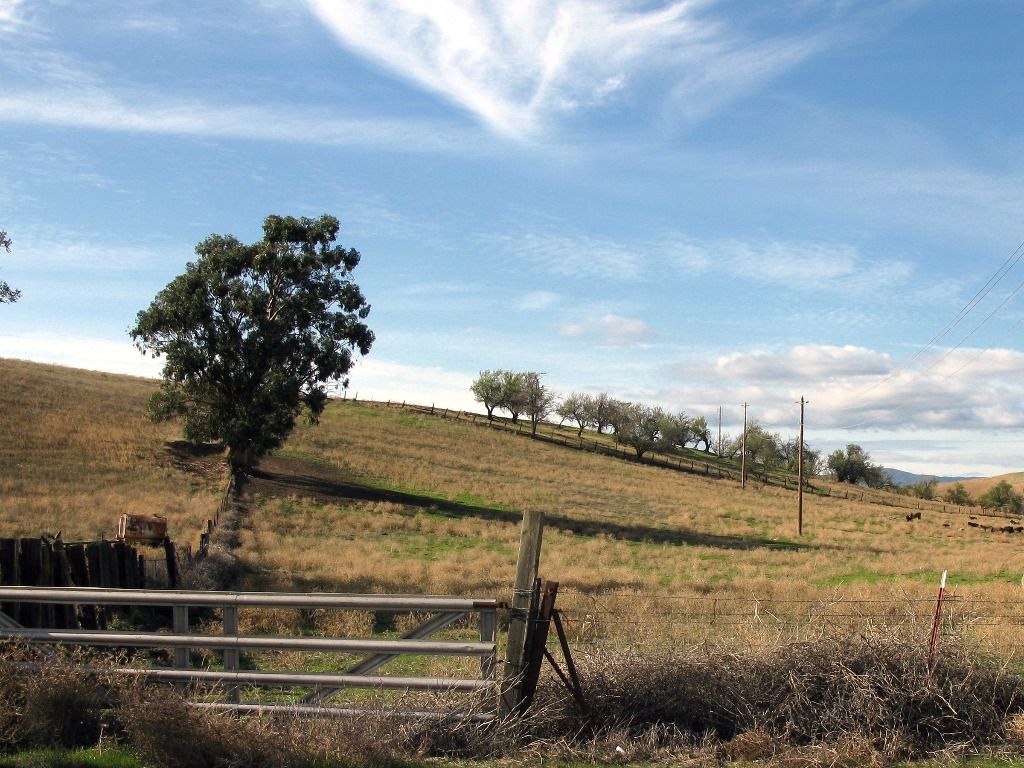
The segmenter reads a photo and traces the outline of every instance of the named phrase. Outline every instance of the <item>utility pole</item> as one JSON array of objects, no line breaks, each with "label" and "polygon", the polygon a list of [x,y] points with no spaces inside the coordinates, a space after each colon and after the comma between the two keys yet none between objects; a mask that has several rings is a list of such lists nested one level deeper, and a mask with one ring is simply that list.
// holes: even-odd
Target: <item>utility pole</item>
[{"label": "utility pole", "polygon": [[716,452],[720,457],[723,451],[722,438],[722,407],[720,404],[718,411],[718,439],[716,447]]},{"label": "utility pole", "polygon": [[743,404],[744,413],[743,420],[743,428],[741,444],[741,488],[745,488],[746,478],[746,454],[747,426],[747,409],[748,405],[745,401]]},{"label": "utility pole", "polygon": [[804,410],[805,402],[802,395],[800,402],[800,434],[798,444],[798,536],[802,535],[803,501],[804,475],[803,470],[804,430]]}]

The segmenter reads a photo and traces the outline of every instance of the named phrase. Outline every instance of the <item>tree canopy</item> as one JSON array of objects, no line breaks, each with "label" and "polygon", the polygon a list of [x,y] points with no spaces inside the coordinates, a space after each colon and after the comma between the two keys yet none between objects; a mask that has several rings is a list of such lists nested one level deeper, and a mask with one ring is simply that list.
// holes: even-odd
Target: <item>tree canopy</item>
[{"label": "tree canopy", "polygon": [[502,378],[503,371],[499,370],[487,370],[481,371],[478,377],[470,387],[476,401],[483,404],[487,412],[488,420],[493,420],[493,410],[500,405],[503,393]]},{"label": "tree canopy", "polygon": [[247,470],[259,456],[283,442],[303,408],[314,423],[327,403],[326,383],[344,380],[353,364],[353,352],[367,354],[375,337],[364,322],[371,308],[350,276],[360,259],[359,252],[335,244],[340,222],[327,214],[316,219],[275,216],[265,218],[263,240],[246,245],[232,236],[211,235],[196,246],[197,260],[159,292],[147,310],[140,311],[130,334],[139,349],[165,359],[162,386],[150,401],[150,416],[158,421],[181,416],[186,438],[193,441],[221,441],[228,449],[233,468]]},{"label": "tree canopy", "polygon": [[[19,290],[12,289],[6,281],[0,281],[0,303],[12,303],[17,301],[21,294]],[[9,252],[12,242],[5,230],[0,230],[0,246],[4,251]]]},{"label": "tree canopy", "polygon": [[875,488],[882,487],[886,481],[882,466],[871,463],[869,453],[860,446],[855,444],[849,444],[845,452],[839,449],[830,454],[827,461],[828,469],[834,473],[837,481],[856,485],[862,484]]},{"label": "tree canopy", "polygon": [[1002,480],[979,496],[978,501],[982,507],[1002,509],[1017,514],[1024,512],[1024,496],[1013,489],[1012,485],[1007,480]]},{"label": "tree canopy", "polygon": [[657,445],[666,422],[667,415],[661,408],[633,402],[624,402],[617,408],[613,417],[616,437],[618,441],[633,448],[639,458]]},{"label": "tree canopy", "polygon": [[577,425],[577,436],[581,436],[584,429],[592,423],[593,399],[590,395],[580,392],[572,392],[565,396],[559,403],[555,409],[555,413],[563,420],[575,421]]},{"label": "tree canopy", "polygon": [[539,422],[547,418],[553,410],[556,400],[555,395],[540,381],[540,374],[531,371],[523,374],[524,381],[523,388],[523,408],[531,423],[531,434],[535,436]]},{"label": "tree canopy", "polygon": [[947,502],[959,505],[969,505],[973,504],[973,500],[968,490],[962,482],[955,482],[953,486],[948,488],[942,498]]}]

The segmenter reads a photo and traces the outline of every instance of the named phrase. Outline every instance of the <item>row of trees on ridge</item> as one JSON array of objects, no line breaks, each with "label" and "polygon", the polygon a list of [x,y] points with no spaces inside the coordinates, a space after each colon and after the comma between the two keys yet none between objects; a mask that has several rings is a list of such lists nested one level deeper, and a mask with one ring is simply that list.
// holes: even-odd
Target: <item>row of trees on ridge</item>
[{"label": "row of trees on ridge", "polygon": [[[489,419],[493,419],[495,410],[506,410],[514,424],[524,415],[531,423],[531,434],[536,434],[539,423],[557,415],[559,424],[572,423],[580,438],[588,428],[600,434],[611,433],[618,443],[631,447],[639,458],[652,450],[669,454],[688,448],[727,458],[740,458],[744,448],[743,436],[713,436],[706,417],[669,412],[659,407],[616,399],[605,393],[570,392],[560,398],[542,382],[540,372],[495,369],[482,371],[470,387],[475,399],[484,405]],[[804,443],[804,471],[809,476],[828,474],[839,482],[887,490],[928,500],[937,499],[937,482],[933,477],[904,487],[895,486],[882,466],[871,461],[870,454],[856,443],[836,450],[824,458]],[[800,445],[795,438],[784,439],[779,433],[772,433],[755,420],[747,424],[745,445],[747,462],[766,471],[776,470],[797,471]],[[974,500],[961,483],[957,483],[942,496],[947,503],[1006,509],[1024,515],[1024,497],[1004,480]]]},{"label": "row of trees on ridge", "polygon": [[[672,413],[658,406],[616,399],[605,393],[572,392],[559,398],[542,383],[540,373],[496,369],[482,371],[470,387],[473,395],[485,408],[489,419],[493,419],[495,410],[506,410],[514,424],[524,415],[530,420],[532,434],[536,434],[538,424],[553,415],[558,417],[560,424],[569,423],[576,427],[578,436],[588,429],[601,433],[611,433],[618,443],[631,447],[639,458],[652,450],[669,453],[688,448],[728,458],[740,457],[744,444],[743,435],[713,437],[708,420],[703,416],[690,416],[684,412]],[[750,422],[745,430],[747,461],[766,470],[783,469],[796,470],[799,448],[797,439],[784,439],[777,433],[772,433],[757,422]],[[821,454],[804,445],[805,470],[811,475],[822,472]]]}]

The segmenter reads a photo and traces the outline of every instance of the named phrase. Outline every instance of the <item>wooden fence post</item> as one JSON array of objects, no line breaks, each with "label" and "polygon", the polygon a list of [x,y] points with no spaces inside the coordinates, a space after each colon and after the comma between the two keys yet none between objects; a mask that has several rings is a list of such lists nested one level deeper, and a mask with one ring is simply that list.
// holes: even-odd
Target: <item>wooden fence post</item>
[{"label": "wooden fence post", "polygon": [[[52,543],[53,553],[53,577],[52,582],[54,586],[63,587],[68,587],[72,585],[70,566],[64,542],[59,537]],[[77,607],[73,604],[65,604],[57,606],[57,611],[60,618],[59,627],[66,629],[77,629],[79,625],[77,615]]]},{"label": "wooden fence post", "polygon": [[[88,584],[82,586],[101,587],[109,586],[105,581],[105,564],[102,555],[103,542],[89,542],[84,549],[88,566]],[[106,629],[109,610],[106,606],[96,606],[94,614],[97,628]]]},{"label": "wooden fence post", "polygon": [[[23,538],[21,542],[20,571],[20,579],[23,585],[30,586],[39,586],[41,553],[43,543],[41,539]],[[40,605],[36,603],[26,603],[21,606],[21,617],[20,622],[27,627],[40,627]]]},{"label": "wooden fence post", "polygon": [[[7,586],[15,586],[20,584],[20,540],[15,538],[0,540],[0,585]],[[20,622],[20,605],[16,603],[0,603],[0,610],[10,618]]]},{"label": "wooden fence post", "polygon": [[531,626],[528,638],[523,680],[519,705],[520,711],[524,712],[531,704],[538,684],[558,589],[558,582],[547,582],[536,617],[532,617]]},{"label": "wooden fence post", "polygon": [[169,586],[172,589],[178,589],[178,566],[176,552],[173,542],[169,537],[165,537],[163,542]]},{"label": "wooden fence post", "polygon": [[537,510],[524,512],[515,582],[513,591],[506,651],[506,662],[499,703],[499,714],[505,716],[517,710],[522,697],[522,685],[527,634],[529,626],[531,604],[533,599],[539,566],[543,527],[543,514]]}]

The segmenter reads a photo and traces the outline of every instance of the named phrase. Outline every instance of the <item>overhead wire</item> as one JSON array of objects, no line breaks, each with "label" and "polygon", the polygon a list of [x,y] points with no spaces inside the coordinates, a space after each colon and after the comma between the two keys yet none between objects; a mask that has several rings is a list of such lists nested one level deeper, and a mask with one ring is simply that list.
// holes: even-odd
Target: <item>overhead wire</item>
[{"label": "overhead wire", "polygon": [[[910,364],[918,360],[933,348],[965,319],[995,288],[1024,257],[1024,241],[1022,241],[983,285],[949,322],[910,358]],[[1024,289],[1023,280],[979,323],[952,347],[922,370],[914,374],[914,378],[932,370],[967,342],[1004,307]],[[854,397],[861,397],[906,371],[907,365],[901,365],[869,386],[855,393]],[[958,368],[945,376],[942,380],[947,380],[958,374],[972,364],[991,348],[985,348]],[[835,429],[848,430],[878,421],[884,416],[878,415],[855,423],[838,427]],[[837,410],[852,410],[855,405]],[[902,410],[897,406],[896,411]]]}]

